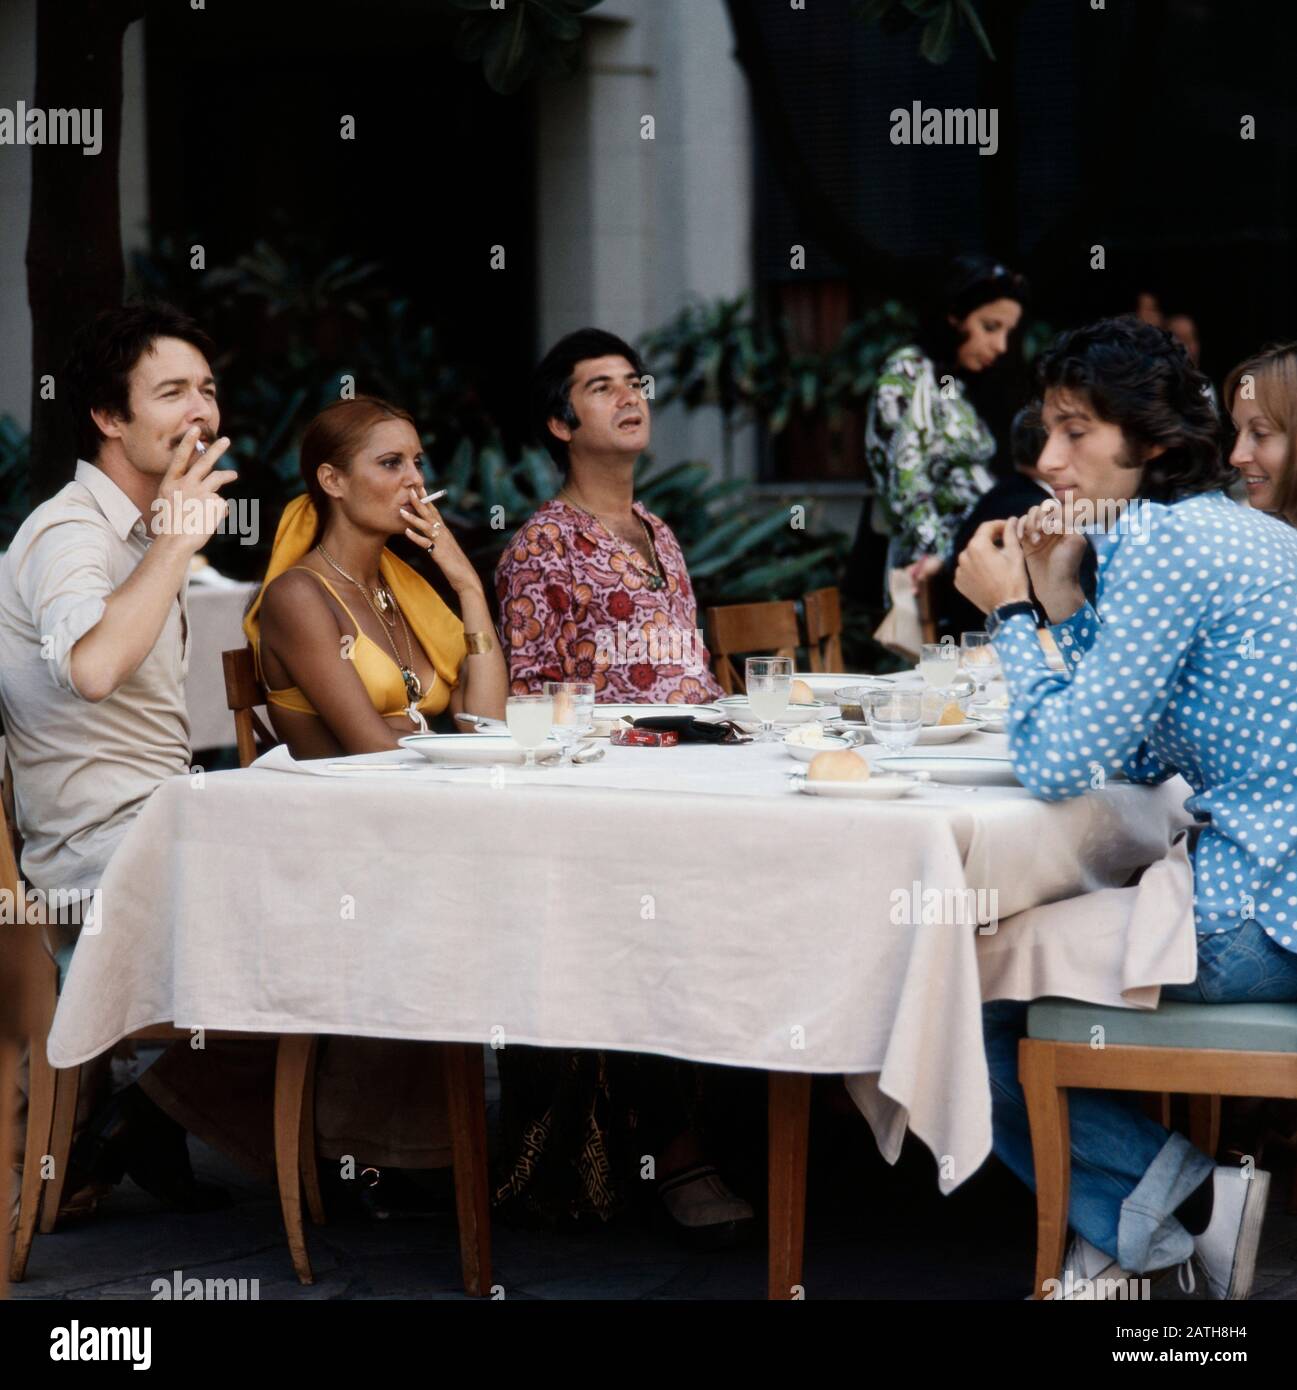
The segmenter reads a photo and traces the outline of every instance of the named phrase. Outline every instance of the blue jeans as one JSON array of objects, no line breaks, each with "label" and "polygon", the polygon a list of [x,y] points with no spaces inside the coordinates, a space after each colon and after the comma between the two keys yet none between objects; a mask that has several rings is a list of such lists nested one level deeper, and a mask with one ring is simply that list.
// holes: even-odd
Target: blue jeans
[{"label": "blue jeans", "polygon": [[[1213,1171],[1214,1161],[1148,1117],[1130,1093],[1075,1089],[1069,1091],[1071,1167],[1069,1218],[1073,1230],[1114,1258],[1129,1272],[1139,1274],[1183,1261],[1192,1250],[1192,1239],[1171,1213]],[[1212,1003],[1297,1001],[1297,954],[1273,943],[1253,920],[1228,931],[1198,937],[1198,974],[1193,984],[1164,987],[1162,999]],[[1025,1034],[1027,1004],[999,1000],[984,1006],[984,1032],[992,1092],[994,1152],[1021,1180],[1034,1189],[1034,1169],[1025,1100],[1018,1078],[1018,1042]]]}]

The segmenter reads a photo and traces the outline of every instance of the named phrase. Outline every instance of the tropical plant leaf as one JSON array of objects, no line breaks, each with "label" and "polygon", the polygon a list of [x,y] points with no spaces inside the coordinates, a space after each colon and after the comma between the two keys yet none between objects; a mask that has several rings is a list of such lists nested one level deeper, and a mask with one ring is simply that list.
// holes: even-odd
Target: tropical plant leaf
[{"label": "tropical plant leaf", "polygon": [[930,62],[937,65],[944,64],[952,53],[958,25],[956,10],[952,0],[930,19],[924,28],[920,44],[920,53]]},{"label": "tropical plant leaf", "polygon": [[995,53],[972,0],[958,0],[959,9],[964,18],[987,57],[992,61],[996,61]]}]

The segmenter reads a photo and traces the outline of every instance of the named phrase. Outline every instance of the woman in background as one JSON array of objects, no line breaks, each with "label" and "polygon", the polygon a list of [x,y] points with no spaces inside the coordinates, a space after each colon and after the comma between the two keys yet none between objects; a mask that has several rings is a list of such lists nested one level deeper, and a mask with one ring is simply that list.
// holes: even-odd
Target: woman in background
[{"label": "woman in background", "polygon": [[1237,432],[1228,463],[1240,472],[1249,506],[1274,515],[1291,525],[1297,525],[1297,342],[1268,347],[1236,366],[1226,378],[1223,390],[1224,403]]},{"label": "woman in background", "polygon": [[995,482],[990,467],[997,450],[996,438],[965,393],[969,378],[992,369],[1009,351],[1011,338],[1020,325],[1028,293],[1025,278],[984,256],[960,256],[951,261],[916,341],[893,352],[883,363],[869,409],[864,446],[876,492],[869,523],[888,538],[887,571],[906,570],[912,587],[937,575],[951,553],[961,520]]}]

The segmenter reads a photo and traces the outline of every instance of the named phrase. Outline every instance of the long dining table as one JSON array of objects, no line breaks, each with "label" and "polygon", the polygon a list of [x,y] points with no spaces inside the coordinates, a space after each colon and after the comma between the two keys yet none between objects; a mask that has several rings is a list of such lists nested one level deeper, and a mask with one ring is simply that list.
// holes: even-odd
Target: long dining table
[{"label": "long dining table", "polygon": [[[296,764],[281,747],[244,770],[175,777],[156,790],[124,838],[103,881],[98,929],[78,942],[48,1044],[54,1066],[74,1066],[147,1024],[269,1034],[353,1035],[487,1045],[632,1050],[768,1072],[770,1113],[770,1297],[797,1297],[802,1290],[802,1229],[811,1077],[840,1073],[891,1162],[908,1125],[938,1158],[941,1188],[951,1191],[980,1167],[991,1150],[991,1099],[982,1039],[977,939],[996,925],[919,904],[991,901],[995,920],[1127,882],[1134,870],[1161,859],[1185,819],[1182,782],[1142,787],[1115,781],[1074,800],[1045,804],[1017,785],[921,785],[900,800],[872,801],[802,795],[787,775],[797,767],[781,742],[651,748],[609,746],[600,761],[568,768],[440,767],[407,753]],[[931,754],[1006,758],[1006,737],[977,731]]]}]

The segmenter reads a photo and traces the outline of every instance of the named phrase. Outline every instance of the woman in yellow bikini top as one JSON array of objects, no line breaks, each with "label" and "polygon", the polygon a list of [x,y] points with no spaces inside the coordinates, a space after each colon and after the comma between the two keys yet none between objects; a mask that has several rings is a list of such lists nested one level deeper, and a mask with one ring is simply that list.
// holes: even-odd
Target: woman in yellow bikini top
[{"label": "woman in yellow bikini top", "polygon": [[[508,680],[480,579],[434,507],[423,502],[422,446],[410,415],[376,398],[360,397],[328,406],[307,428],[301,445],[301,468],[308,492],[290,503],[279,525],[266,578],[244,621],[276,732],[297,759],[394,749],[399,739],[448,709],[503,719]],[[463,617],[458,618],[423,577],[385,548],[391,536],[403,533],[428,552],[456,593]]]}]

